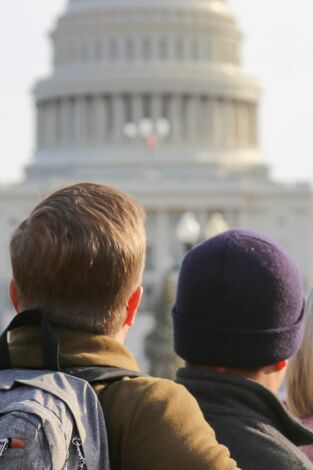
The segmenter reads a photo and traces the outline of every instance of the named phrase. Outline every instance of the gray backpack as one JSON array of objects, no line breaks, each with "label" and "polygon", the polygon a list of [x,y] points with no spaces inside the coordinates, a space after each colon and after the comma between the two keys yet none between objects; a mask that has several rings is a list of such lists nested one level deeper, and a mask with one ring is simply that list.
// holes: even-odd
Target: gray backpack
[{"label": "gray backpack", "polygon": [[[59,370],[58,343],[55,332],[42,313],[37,311],[30,311],[19,314],[11,323],[0,339],[0,391],[0,469],[47,470],[74,470],[78,469],[97,470],[110,470],[108,440],[105,421],[100,403],[90,383],[116,381],[126,376],[137,377],[139,373],[111,367],[96,367]],[[26,325],[41,325],[43,359],[47,370],[12,369],[7,341],[7,331]]]}]

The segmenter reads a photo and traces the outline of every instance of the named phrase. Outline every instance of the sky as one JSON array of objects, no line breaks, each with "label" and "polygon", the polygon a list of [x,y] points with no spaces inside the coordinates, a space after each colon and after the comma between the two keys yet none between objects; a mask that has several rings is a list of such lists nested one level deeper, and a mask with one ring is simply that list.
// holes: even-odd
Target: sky
[{"label": "sky", "polygon": [[[311,22],[313,15],[313,0],[227,0],[245,36],[243,51],[243,62],[245,71],[258,79],[263,91],[260,113],[260,146],[266,162],[271,165],[274,177],[283,180],[313,180],[313,33],[311,27]],[[23,167],[32,159],[34,136],[34,117],[31,91],[36,80],[50,72],[51,53],[48,35],[67,0],[11,0],[1,5],[0,28],[0,58],[1,62],[0,87],[0,182],[11,182],[21,177]]]}]

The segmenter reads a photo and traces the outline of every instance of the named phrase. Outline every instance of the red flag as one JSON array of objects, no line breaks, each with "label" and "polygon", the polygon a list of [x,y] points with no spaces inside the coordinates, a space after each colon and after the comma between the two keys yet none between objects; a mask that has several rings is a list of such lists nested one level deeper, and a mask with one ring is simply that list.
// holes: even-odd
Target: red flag
[{"label": "red flag", "polygon": [[146,143],[149,150],[155,150],[155,147],[156,149],[158,143],[158,139],[156,135],[152,133],[147,138]]}]

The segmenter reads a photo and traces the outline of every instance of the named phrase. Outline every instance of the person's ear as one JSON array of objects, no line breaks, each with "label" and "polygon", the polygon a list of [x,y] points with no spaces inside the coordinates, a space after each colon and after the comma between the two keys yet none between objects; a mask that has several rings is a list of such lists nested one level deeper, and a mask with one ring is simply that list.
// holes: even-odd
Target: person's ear
[{"label": "person's ear", "polygon": [[15,281],[12,278],[9,284],[9,296],[12,304],[17,313],[19,312],[19,298],[17,289]]},{"label": "person's ear", "polygon": [[137,311],[139,307],[142,297],[143,293],[143,289],[142,286],[138,286],[134,292],[132,294],[129,299],[127,303],[127,313],[124,325],[131,326],[133,325]]},{"label": "person's ear", "polygon": [[286,368],[288,363],[287,359],[279,362],[274,365],[276,371],[280,371]]}]

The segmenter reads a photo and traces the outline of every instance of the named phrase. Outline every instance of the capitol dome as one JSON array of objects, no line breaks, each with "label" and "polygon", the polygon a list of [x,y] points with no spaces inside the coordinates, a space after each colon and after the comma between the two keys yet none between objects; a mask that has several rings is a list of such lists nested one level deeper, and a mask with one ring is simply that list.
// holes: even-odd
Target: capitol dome
[{"label": "capitol dome", "polygon": [[153,134],[158,122],[167,124],[165,135],[157,136],[157,147],[153,152],[154,165],[160,176],[183,177],[187,174],[200,178],[221,167],[231,170],[239,170],[264,168],[257,146],[257,119],[259,92],[258,84],[243,73],[240,65],[241,33],[226,3],[222,0],[70,0],[51,35],[54,54],[54,64],[52,76],[37,83],[35,90],[38,120],[37,149],[34,162],[28,170],[29,176],[77,171],[81,177],[97,170],[115,178],[138,176],[148,158],[146,149],[137,131],[138,139],[126,130],[136,130],[140,122],[148,120]]},{"label": "capitol dome", "polygon": [[2,231],[0,250],[2,262],[0,266],[0,308],[5,309],[1,299],[5,299],[10,271],[10,263],[7,251],[10,234],[18,221],[24,220],[40,196],[59,187],[79,181],[92,181],[115,186],[132,194],[144,206],[147,216],[147,257],[144,278],[145,291],[143,311],[151,311],[160,293],[168,266],[179,265],[184,251],[184,242],[176,229],[189,212],[199,229],[199,240],[227,227],[241,227],[266,233],[286,247],[293,255],[299,266],[306,284],[312,285],[311,253],[313,236],[311,224],[312,198],[309,188],[275,183],[271,178],[258,148],[258,111],[260,91],[257,81],[245,74],[241,62],[241,50],[243,37],[226,0],[69,0],[50,35],[53,49],[53,65],[51,74],[37,82],[34,93],[37,114],[36,151],[23,182],[0,192],[0,216]]}]

